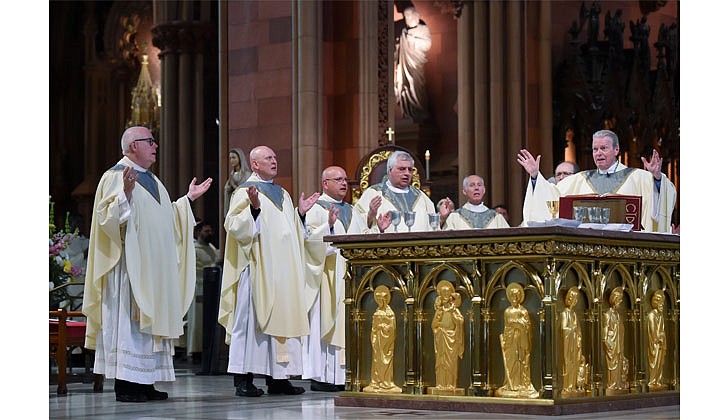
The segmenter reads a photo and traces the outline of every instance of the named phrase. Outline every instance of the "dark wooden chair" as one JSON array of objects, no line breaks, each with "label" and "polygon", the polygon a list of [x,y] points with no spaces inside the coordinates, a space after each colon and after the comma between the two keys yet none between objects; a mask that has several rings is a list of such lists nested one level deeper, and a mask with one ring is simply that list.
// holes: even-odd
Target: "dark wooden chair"
[{"label": "dark wooden chair", "polygon": [[[57,383],[58,381],[57,394],[62,395],[68,392],[67,387],[68,375],[67,375],[69,348],[84,346],[86,322],[68,320],[69,317],[84,317],[83,313],[79,311],[68,311],[64,308],[53,311],[49,311],[49,344],[50,356],[55,359],[58,368]],[[94,392],[103,392],[103,375],[93,374]],[[93,352],[84,349],[84,358],[93,360]],[[86,375],[90,374],[89,362],[85,362]]]}]

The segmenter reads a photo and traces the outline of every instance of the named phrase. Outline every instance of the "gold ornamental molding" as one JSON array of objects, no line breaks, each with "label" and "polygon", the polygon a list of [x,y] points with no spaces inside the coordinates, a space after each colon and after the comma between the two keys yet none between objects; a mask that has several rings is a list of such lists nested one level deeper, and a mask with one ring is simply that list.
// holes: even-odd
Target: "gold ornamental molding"
[{"label": "gold ornamental molding", "polygon": [[349,247],[345,245],[341,246],[341,255],[351,262],[362,260],[385,260],[409,258],[450,258],[457,257],[516,256],[550,254],[575,257],[598,258],[610,258],[680,262],[680,249],[658,249],[653,246],[645,247],[594,244],[548,240],[549,241],[523,241],[503,243],[469,244],[442,244],[401,246],[397,244],[375,248],[366,245]]}]

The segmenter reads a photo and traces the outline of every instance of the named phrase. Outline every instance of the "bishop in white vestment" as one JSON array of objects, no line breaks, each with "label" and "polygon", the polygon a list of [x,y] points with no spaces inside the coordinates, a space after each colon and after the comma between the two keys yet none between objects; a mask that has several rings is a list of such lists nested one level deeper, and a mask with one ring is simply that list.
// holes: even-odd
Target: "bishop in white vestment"
[{"label": "bishop in white vestment", "polygon": [[482,200],[485,193],[484,179],[477,175],[471,175],[464,178],[463,183],[463,193],[469,201],[460,208],[449,214],[446,219],[443,230],[508,228],[509,226],[504,217],[493,209],[490,209],[483,204]]},{"label": "bishop in white vestment", "polygon": [[594,194],[603,195],[607,194],[636,195],[642,198],[641,224],[646,232],[671,232],[671,219],[676,200],[676,190],[674,185],[661,170],[662,159],[655,150],[649,162],[642,156],[646,170],[628,167],[617,161],[619,153],[619,141],[615,133],[608,130],[601,130],[594,133],[592,142],[593,156],[597,169],[582,171],[564,179],[556,185],[549,183],[538,170],[540,156],[536,159],[524,148],[518,156],[518,161],[531,176],[524,201],[523,212],[524,225],[527,221],[543,221],[553,218],[545,205],[547,201],[557,200],[563,196],[571,195]]},{"label": "bishop in white vestment", "polygon": [[324,235],[362,234],[369,231],[363,218],[350,204],[343,201],[348,189],[346,173],[342,167],[332,166],[324,170],[322,176],[323,194],[306,216],[306,226],[309,233],[307,248],[311,257],[307,265],[318,286],[318,292],[312,306],[309,310],[310,336],[303,337],[303,379],[311,379],[311,390],[328,392],[341,390],[345,382],[345,307],[344,303],[345,291],[344,279],[346,264],[338,249],[321,240]]},{"label": "bishop in white vestment", "polygon": [[[407,232],[408,229],[404,222],[404,211],[415,211],[415,219],[410,231],[427,231],[431,230],[429,223],[428,214],[435,213],[435,207],[430,198],[421,190],[411,185],[414,168],[414,159],[405,151],[395,151],[389,157],[387,163],[387,179],[366,189],[354,207],[366,221],[369,228],[373,228],[377,222],[369,210],[371,202],[376,199],[382,201],[377,211],[376,217],[387,215],[390,211],[395,210],[400,212],[401,221],[397,228],[397,232]],[[386,230],[386,232],[394,232],[394,222]]]},{"label": "bishop in white vestment", "polygon": [[253,374],[267,375],[268,394],[301,394],[304,388],[291,386],[288,377],[302,374],[301,338],[310,333],[307,311],[317,292],[310,277],[306,275],[304,248],[305,228],[303,218],[319,197],[317,192],[305,200],[301,195],[297,212],[287,191],[272,181],[277,174],[277,161],[275,153],[267,146],[258,146],[250,152],[252,175],[233,194],[224,225],[227,232],[223,267],[221,296],[218,320],[226,329],[226,341],[230,346],[228,372],[235,374],[234,381],[237,396],[258,397],[264,392],[253,385]]},{"label": "bishop in white vestment", "polygon": [[190,202],[202,195],[210,186],[212,178],[196,186],[196,178],[192,180],[187,195],[172,203],[163,184],[149,169],[156,159],[157,144],[149,130],[144,127],[130,127],[122,135],[122,150],[125,156],[113,167],[104,173],[97,188],[93,210],[83,306],[83,311],[87,318],[85,347],[96,350],[94,372],[115,379],[116,400],[127,402],[142,402],[167,398],[167,394],[153,389],[155,381],[175,381],[172,361],[173,343],[183,332],[183,317],[192,302],[195,286],[195,258],[192,232],[195,221]]}]

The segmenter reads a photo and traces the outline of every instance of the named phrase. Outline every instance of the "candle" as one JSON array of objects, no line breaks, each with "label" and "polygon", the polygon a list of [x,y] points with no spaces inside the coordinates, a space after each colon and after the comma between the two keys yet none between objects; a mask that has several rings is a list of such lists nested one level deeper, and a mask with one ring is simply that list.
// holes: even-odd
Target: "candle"
[{"label": "candle", "polygon": [[426,180],[429,180],[430,178],[430,165],[429,167],[430,161],[430,153],[429,149],[427,149],[425,154],[426,166]]}]

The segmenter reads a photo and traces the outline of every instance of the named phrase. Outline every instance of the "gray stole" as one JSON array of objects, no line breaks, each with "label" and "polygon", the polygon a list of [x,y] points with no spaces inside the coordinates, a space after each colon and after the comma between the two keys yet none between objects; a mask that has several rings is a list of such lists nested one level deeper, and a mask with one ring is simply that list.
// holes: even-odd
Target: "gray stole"
[{"label": "gray stole", "polygon": [[[160,197],[159,193],[158,184],[151,171],[148,170],[143,172],[141,171],[135,171],[138,175],[136,182],[143,187],[146,191],[150,193],[157,202],[160,203]],[[118,164],[113,167],[109,170],[116,170],[123,171],[126,166],[122,164]]]},{"label": "gray stole", "polygon": [[257,190],[264,194],[280,211],[283,211],[282,204],[283,206],[283,189],[278,185],[273,183],[252,181],[247,181],[242,184],[238,187],[244,187],[255,186]]},{"label": "gray stole", "polygon": [[316,203],[322,207],[328,212],[331,205],[333,205],[339,210],[338,217],[344,227],[346,232],[348,232],[352,217],[352,206],[348,203],[342,201],[341,203],[318,200]]},{"label": "gray stole", "polygon": [[382,196],[390,201],[398,211],[402,212],[407,211],[413,211],[414,206],[419,196],[420,191],[413,186],[410,186],[408,192],[404,193],[396,193],[386,186],[385,181],[370,187],[382,193]]},{"label": "gray stole", "polygon": [[455,211],[457,213],[469,224],[471,228],[476,229],[482,229],[486,228],[496,215],[496,211],[492,209],[488,209],[484,212],[474,212],[462,207]]},{"label": "gray stole", "polygon": [[614,193],[621,187],[634,170],[635,168],[629,167],[619,171],[609,174],[600,174],[597,169],[584,171],[584,174],[588,184],[599,194]]}]

